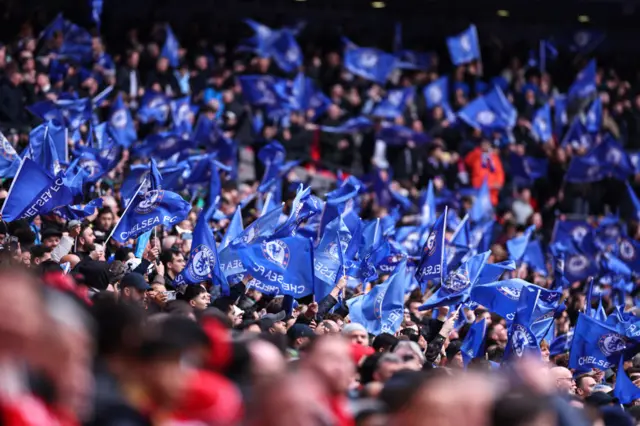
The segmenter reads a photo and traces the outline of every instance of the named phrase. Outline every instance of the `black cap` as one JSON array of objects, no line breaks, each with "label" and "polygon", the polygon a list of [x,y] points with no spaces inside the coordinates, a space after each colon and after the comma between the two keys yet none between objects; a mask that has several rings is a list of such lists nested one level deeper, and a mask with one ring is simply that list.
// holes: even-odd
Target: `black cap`
[{"label": "black cap", "polygon": [[56,228],[50,227],[51,228],[47,228],[41,233],[42,240],[44,240],[51,237],[57,237],[61,238],[63,234],[60,230]]},{"label": "black cap", "polygon": [[310,337],[310,338],[314,336],[314,332],[308,325],[302,324],[295,324],[286,332],[289,339],[293,341],[299,338]]},{"label": "black cap", "polygon": [[129,273],[123,277],[120,284],[121,288],[132,287],[138,290],[145,291],[151,288],[144,278],[144,276],[138,273]]}]

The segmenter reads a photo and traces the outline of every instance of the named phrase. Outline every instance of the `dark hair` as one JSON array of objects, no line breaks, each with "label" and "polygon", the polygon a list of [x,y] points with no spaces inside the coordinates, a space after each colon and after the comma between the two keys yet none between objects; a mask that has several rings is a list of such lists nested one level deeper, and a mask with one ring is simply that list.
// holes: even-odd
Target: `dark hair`
[{"label": "dark hair", "polygon": [[391,350],[397,344],[398,340],[395,336],[389,333],[381,333],[374,338],[372,344],[373,349],[377,352],[382,351],[380,350],[387,351]]},{"label": "dark hair", "polygon": [[500,363],[502,362],[504,355],[504,349],[499,346],[495,345],[488,348],[487,349],[487,355],[489,360],[492,361]]},{"label": "dark hair", "polygon": [[98,217],[106,213],[112,214],[113,216],[113,212],[111,208],[109,207],[104,207],[98,210]]},{"label": "dark hair", "polygon": [[173,261],[175,256],[182,255],[182,252],[181,252],[176,248],[173,247],[168,250],[162,252],[160,256],[160,260],[165,266],[169,263]]},{"label": "dark hair", "polygon": [[358,368],[358,372],[360,376],[360,384],[364,385],[373,381],[373,375],[377,368],[379,360],[385,354],[378,352],[366,357],[363,361]]},{"label": "dark hair", "polygon": [[518,426],[527,424],[534,419],[544,413],[548,412],[552,413],[551,404],[548,398],[532,393],[525,394],[517,393],[518,394],[510,393],[504,395],[495,402],[492,412],[492,425],[497,426]]},{"label": "dark hair", "polygon": [[201,294],[206,292],[206,291],[202,286],[198,285],[190,285],[185,288],[183,295],[182,293],[178,295],[179,299],[189,302],[197,297]]},{"label": "dark hair", "polygon": [[95,320],[97,328],[97,353],[104,356],[119,353],[131,353],[139,344],[139,339],[145,315],[143,309],[138,305],[122,301],[118,301],[113,297],[108,297],[105,292],[105,296],[97,297],[93,299],[93,305],[91,311]]}]

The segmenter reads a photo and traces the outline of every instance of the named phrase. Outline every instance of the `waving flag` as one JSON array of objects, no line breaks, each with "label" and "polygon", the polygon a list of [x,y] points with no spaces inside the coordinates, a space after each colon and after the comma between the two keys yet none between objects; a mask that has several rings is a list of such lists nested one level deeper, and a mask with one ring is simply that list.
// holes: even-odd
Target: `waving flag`
[{"label": "waving flag", "polygon": [[446,224],[447,208],[436,221],[423,247],[420,261],[416,273],[416,278],[424,287],[429,280],[441,279],[446,275],[445,252],[445,240]]},{"label": "waving flag", "polygon": [[174,130],[179,133],[192,133],[192,121],[193,115],[190,104],[191,100],[190,95],[185,97],[170,101],[170,107],[173,126]]},{"label": "waving flag", "polygon": [[133,239],[153,228],[159,225],[168,226],[173,226],[186,218],[191,208],[190,204],[182,199],[179,195],[169,191],[152,189],[145,192],[141,192],[142,184],[138,191],[129,204],[112,232],[113,239],[121,243],[125,243],[128,239]]},{"label": "waving flag", "polygon": [[352,239],[352,236],[343,221],[341,217],[336,217],[332,222],[327,225],[322,239],[314,251],[314,266],[315,284],[314,293],[316,300],[322,300],[333,288],[339,277],[345,274],[345,266],[344,257],[347,250]]},{"label": "waving flag", "polygon": [[10,188],[7,196],[0,212],[4,221],[10,222],[20,219],[32,219],[37,215],[49,213],[58,207],[71,204],[73,198],[71,192],[64,184],[64,172],[52,177],[33,160],[23,159]]},{"label": "waving flag", "polygon": [[611,177],[623,181],[627,179],[629,175],[634,174],[634,169],[630,159],[619,143],[607,135],[602,142],[591,149],[589,152],[582,156],[574,156],[569,166],[565,179],[569,182],[581,183],[598,181],[607,177]]},{"label": "waving flag", "polygon": [[620,357],[620,359],[616,376],[615,387],[613,391],[613,396],[622,404],[632,404],[635,400],[640,399],[640,389],[628,376],[624,368],[624,357]]},{"label": "waving flag", "polygon": [[493,206],[491,202],[490,192],[487,179],[485,179],[482,184],[479,190],[476,198],[469,213],[469,217],[472,223],[480,223],[493,218]]},{"label": "waving flag", "polygon": [[478,35],[475,25],[471,25],[470,27],[458,35],[447,38],[447,45],[452,63],[457,66],[463,64],[476,60],[481,60],[481,55]]},{"label": "waving flag", "polygon": [[141,104],[137,114],[138,119],[143,123],[148,123],[155,121],[163,123],[167,120],[169,112],[169,99],[163,93],[155,92],[151,90],[147,90],[144,95],[140,103]]},{"label": "waving flag", "polygon": [[100,31],[101,19],[102,12],[103,8],[103,0],[90,0],[90,3],[92,11],[92,20],[95,22],[98,29],[98,33]]},{"label": "waving flag", "polygon": [[524,255],[532,233],[535,229],[535,225],[531,225],[524,231],[523,235],[515,237],[511,239],[506,242],[506,246],[509,253],[511,259],[517,262],[521,260]]},{"label": "waving flag", "polygon": [[167,59],[171,67],[176,68],[179,66],[179,52],[180,46],[178,41],[169,25],[166,25],[166,39],[161,51],[161,56]]},{"label": "waving flag", "polygon": [[265,25],[249,19],[244,21],[254,30],[255,36],[250,39],[240,49],[250,50],[254,51],[259,56],[268,58],[272,57],[279,67],[286,72],[291,72],[301,67],[303,58],[302,52],[295,38],[297,34],[298,30],[290,28],[283,28],[279,30],[274,30]]},{"label": "waving flag", "polygon": [[432,226],[436,221],[436,207],[433,182],[434,181],[430,180],[426,191],[421,197],[422,201],[421,214],[421,226]]},{"label": "waving flag", "polygon": [[211,282],[212,284],[221,286],[223,295],[229,295],[229,287],[226,279],[222,273],[215,241],[207,220],[203,210],[199,216],[193,234],[193,241],[189,259],[185,267],[175,280],[176,284],[185,283],[189,285],[197,285],[203,282]]},{"label": "waving flag", "polygon": [[486,134],[492,134],[497,131],[504,131],[512,129],[515,125],[517,114],[515,109],[506,98],[499,87],[494,87],[490,92],[483,96],[476,98],[465,106],[458,112],[458,116],[474,129],[482,130]]},{"label": "waving flag", "polygon": [[98,198],[91,201],[85,205],[72,205],[59,207],[54,210],[54,214],[55,214],[67,220],[80,220],[92,215],[96,213],[96,209],[102,208],[103,204],[102,198]]},{"label": "waving flag", "polygon": [[271,76],[253,75],[238,76],[238,80],[242,88],[242,93],[245,100],[252,105],[257,106],[275,107],[279,100],[278,94],[275,88],[275,84],[280,80]]},{"label": "waving flag", "polygon": [[569,362],[569,368],[597,368],[601,370],[605,370],[616,365],[627,347],[628,339],[624,336],[620,334],[614,329],[584,314],[580,313],[576,325],[571,346]]},{"label": "waving flag", "polygon": [[424,87],[424,92],[423,92],[426,103],[427,108],[433,108],[449,102],[448,101],[449,96],[448,91],[449,85],[449,81],[447,76],[443,76]]},{"label": "waving flag", "polygon": [[481,319],[483,320],[474,323],[470,328],[462,343],[461,350],[460,348],[465,367],[469,364],[472,359],[483,355],[486,330],[486,319]]},{"label": "waving flag", "polygon": [[540,142],[545,143],[549,142],[552,138],[552,130],[553,128],[551,118],[551,112],[550,107],[548,103],[537,110],[533,118],[532,125],[532,131],[535,138]]},{"label": "waving flag", "polygon": [[403,260],[395,269],[392,275],[384,282],[374,287],[368,293],[353,298],[347,301],[347,305],[349,309],[349,315],[352,322],[363,325],[369,333],[376,335],[383,333],[396,333],[399,329],[403,318],[405,286],[409,279],[406,266],[406,260]]},{"label": "waving flag", "polygon": [[471,300],[486,307],[488,309],[507,319],[509,321],[513,321],[522,289],[525,287],[531,287],[535,289],[540,289],[540,299],[547,300],[556,298],[557,292],[549,290],[536,286],[518,278],[514,278],[485,284],[477,284],[471,291]]},{"label": "waving flag", "polygon": [[523,262],[527,264],[534,272],[543,276],[546,277],[547,275],[546,265],[544,253],[541,246],[540,241],[536,240],[531,240],[527,245],[523,258]]},{"label": "waving flag", "polygon": [[596,76],[597,72],[595,60],[590,60],[586,67],[578,73],[574,82],[569,89],[568,94],[569,99],[580,98],[585,98],[596,92]]},{"label": "waving flag", "polygon": [[69,160],[67,140],[67,130],[62,124],[58,125],[51,120],[32,129],[29,135],[29,144],[25,150],[20,154],[23,158],[26,154],[35,161],[40,162],[40,158],[46,148],[44,147],[50,137],[52,145],[55,147],[56,155],[59,161],[67,163]]},{"label": "waving flag", "polygon": [[387,95],[374,109],[372,113],[374,116],[392,119],[402,115],[408,101],[413,97],[415,89],[412,86],[407,88],[397,89],[390,90]]},{"label": "waving flag", "polygon": [[309,187],[303,189],[301,184],[292,204],[290,213],[286,220],[281,224],[275,232],[273,236],[282,237],[288,237],[296,234],[296,231],[299,225],[306,220],[314,215],[318,214],[323,210],[322,202],[316,197],[311,194],[311,188]]},{"label": "waving flag", "polygon": [[595,97],[597,98],[593,101],[586,114],[586,122],[585,124],[588,131],[592,133],[598,133],[602,126],[602,103],[600,97]]},{"label": "waving flag", "polygon": [[594,144],[594,139],[592,134],[590,134],[587,128],[580,118],[577,115],[573,120],[561,143],[563,147],[569,146],[576,150],[583,149],[590,149]]},{"label": "waving flag", "polygon": [[129,109],[124,104],[121,93],[119,94],[112,106],[108,123],[108,128],[115,141],[120,145],[127,148],[131,146],[137,139],[137,135]]},{"label": "waving flag", "polygon": [[509,157],[511,165],[511,172],[517,181],[529,184],[540,178],[547,176],[548,170],[548,160],[545,158],[539,158],[527,156],[521,156],[513,152],[511,152]]},{"label": "waving flag", "polygon": [[344,54],[344,66],[348,71],[365,79],[373,81],[380,84],[384,84],[396,65],[396,58],[392,55],[374,48],[346,47]]},{"label": "waving flag", "polygon": [[441,306],[450,306],[465,302],[469,299],[470,294],[490,256],[492,252],[488,251],[471,257],[467,260],[456,270],[449,272],[446,277],[442,280],[439,289],[418,309],[425,310]]},{"label": "waving flag", "polygon": [[523,287],[519,297],[514,319],[509,330],[509,338],[505,350],[504,359],[508,359],[513,356],[520,358],[528,354],[540,355],[539,343],[530,328],[534,309],[537,305],[540,294],[540,290],[529,287]]},{"label": "waving flag", "polygon": [[12,145],[0,131],[0,178],[10,178],[14,177],[21,163],[20,158]]},{"label": "waving flag", "polygon": [[223,250],[225,248],[235,239],[242,233],[243,229],[242,212],[239,206],[236,209],[228,226],[225,234],[220,244],[220,250]]},{"label": "waving flag", "polygon": [[242,246],[237,249],[238,255],[252,277],[259,281],[263,285],[255,287],[261,291],[265,290],[271,294],[280,294],[300,298],[313,293],[313,248],[310,240],[297,236],[278,239],[267,239],[247,245]]}]

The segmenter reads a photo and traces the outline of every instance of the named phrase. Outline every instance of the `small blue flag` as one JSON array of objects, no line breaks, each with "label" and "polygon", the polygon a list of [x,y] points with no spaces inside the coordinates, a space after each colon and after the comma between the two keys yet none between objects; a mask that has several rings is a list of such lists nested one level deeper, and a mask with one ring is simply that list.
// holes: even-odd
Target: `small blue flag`
[{"label": "small blue flag", "polygon": [[469,364],[472,359],[482,356],[484,353],[484,347],[486,328],[486,319],[481,319],[483,320],[474,323],[470,328],[462,343],[461,350],[460,348],[465,367]]},{"label": "small blue flag", "polygon": [[161,56],[167,59],[171,67],[176,68],[179,66],[179,52],[180,46],[178,41],[169,25],[166,25],[166,37],[165,42],[162,48]]},{"label": "small blue flag", "polygon": [[479,41],[479,39],[475,25],[471,25],[468,29],[457,35],[447,38],[447,44],[452,63],[457,66],[463,64],[476,60],[480,60],[481,56]]},{"label": "small blue flag", "polygon": [[346,47],[344,54],[344,66],[348,71],[365,79],[373,81],[380,84],[384,84],[396,65],[396,58],[392,55],[374,48]]},{"label": "small blue flag", "polygon": [[568,90],[568,99],[581,99],[589,96],[596,92],[596,76],[597,72],[595,60],[591,59],[585,68],[578,73],[574,82]]}]

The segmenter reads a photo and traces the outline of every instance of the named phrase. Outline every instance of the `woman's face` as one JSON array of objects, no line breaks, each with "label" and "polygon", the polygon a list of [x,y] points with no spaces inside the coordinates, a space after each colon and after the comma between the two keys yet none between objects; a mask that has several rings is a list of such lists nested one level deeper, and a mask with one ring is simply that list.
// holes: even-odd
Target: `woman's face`
[{"label": "woman's face", "polygon": [[403,368],[411,370],[418,371],[422,370],[422,363],[420,357],[409,348],[407,347],[401,347],[394,353],[402,359],[403,363]]}]

